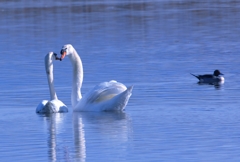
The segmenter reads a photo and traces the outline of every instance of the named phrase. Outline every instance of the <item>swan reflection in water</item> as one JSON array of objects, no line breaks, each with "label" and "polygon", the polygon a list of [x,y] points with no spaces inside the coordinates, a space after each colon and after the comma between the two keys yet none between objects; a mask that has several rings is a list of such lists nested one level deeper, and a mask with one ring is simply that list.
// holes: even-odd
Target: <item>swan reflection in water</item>
[{"label": "swan reflection in water", "polygon": [[74,141],[76,153],[76,157],[75,158],[79,161],[83,161],[87,158],[86,149],[86,145],[88,144],[88,140],[86,139],[95,139],[90,142],[95,141],[103,139],[101,138],[111,141],[111,140],[116,141],[119,143],[126,142],[129,138],[130,133],[131,135],[131,127],[130,120],[127,115],[123,112],[74,112],[73,114],[74,136]]},{"label": "swan reflection in water", "polygon": [[49,161],[58,161],[58,157],[59,159],[60,155],[63,155],[65,160],[67,160],[69,157],[69,150],[67,150],[67,147],[63,147],[64,149],[60,154],[60,149],[57,148],[60,146],[57,146],[59,142],[57,141],[57,137],[60,132],[61,128],[61,124],[63,123],[64,119],[64,114],[60,113],[53,113],[51,114],[42,114],[42,116],[44,116],[47,126],[48,134],[48,153]]},{"label": "swan reflection in water", "polygon": [[[69,134],[72,132],[68,132],[70,145],[70,150],[68,146],[63,146],[65,142],[61,143],[58,141],[62,141],[62,135],[59,135],[63,129],[61,127],[64,123],[64,115],[67,114],[60,113],[46,114],[42,114],[44,117],[46,122],[48,133],[48,149],[49,161],[57,161],[61,159],[68,161],[72,159],[75,161],[85,162],[87,158],[86,147],[88,143],[90,143],[90,145],[94,144],[93,141],[101,141],[108,140],[109,144],[120,145],[124,142],[128,141],[132,131],[130,118],[123,112],[73,112],[73,119],[72,117],[73,122],[72,127],[73,125],[73,135]],[[128,150],[121,147],[121,151]],[[95,139],[90,141],[88,142],[88,138],[89,139]],[[73,137],[73,142],[71,142],[71,137]],[[73,152],[69,152],[71,150],[76,150]],[[72,143],[74,148],[71,148]],[[66,136],[63,137],[66,138]]]},{"label": "swan reflection in water", "polygon": [[86,143],[85,138],[84,125],[82,121],[82,118],[80,117],[78,117],[77,113],[75,114],[74,112],[73,117],[73,123],[74,135],[74,139],[75,153],[76,157],[75,158],[79,161],[84,162],[86,158]]}]

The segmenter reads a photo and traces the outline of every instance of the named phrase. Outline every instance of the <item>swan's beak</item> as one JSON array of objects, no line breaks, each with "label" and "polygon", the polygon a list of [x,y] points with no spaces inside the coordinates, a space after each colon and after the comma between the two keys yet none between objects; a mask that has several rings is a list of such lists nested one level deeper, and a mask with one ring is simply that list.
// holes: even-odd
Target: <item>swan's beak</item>
[{"label": "swan's beak", "polygon": [[60,60],[60,58],[58,57],[56,53],[53,53],[55,57],[55,60]]},{"label": "swan's beak", "polygon": [[61,54],[60,61],[62,61],[62,58],[63,60],[66,55],[66,50],[62,49],[60,52]]}]

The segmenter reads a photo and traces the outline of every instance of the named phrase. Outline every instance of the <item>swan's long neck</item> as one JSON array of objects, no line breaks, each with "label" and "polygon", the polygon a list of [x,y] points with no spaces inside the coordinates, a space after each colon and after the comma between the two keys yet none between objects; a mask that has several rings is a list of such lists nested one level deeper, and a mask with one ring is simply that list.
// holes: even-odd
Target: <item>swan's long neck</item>
[{"label": "swan's long neck", "polygon": [[73,72],[72,89],[71,100],[73,108],[75,107],[82,97],[81,92],[82,83],[83,79],[83,71],[82,62],[78,54],[74,48],[72,54],[68,55],[71,61],[73,68]]},{"label": "swan's long neck", "polygon": [[45,60],[45,65],[46,71],[48,82],[50,92],[50,96],[51,100],[58,99],[57,96],[54,86],[54,82],[53,71],[53,63],[54,62],[50,61]]}]

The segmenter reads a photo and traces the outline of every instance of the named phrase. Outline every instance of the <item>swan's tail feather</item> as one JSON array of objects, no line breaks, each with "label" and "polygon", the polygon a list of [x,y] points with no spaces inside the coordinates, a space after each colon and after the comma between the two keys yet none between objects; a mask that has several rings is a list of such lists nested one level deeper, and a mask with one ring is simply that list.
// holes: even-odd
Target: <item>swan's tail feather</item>
[{"label": "swan's tail feather", "polygon": [[107,108],[104,108],[104,111],[121,111],[125,109],[125,107],[127,104],[132,94],[133,86],[128,87],[124,92],[123,92],[114,97],[111,101],[113,104],[111,104],[111,106]]}]

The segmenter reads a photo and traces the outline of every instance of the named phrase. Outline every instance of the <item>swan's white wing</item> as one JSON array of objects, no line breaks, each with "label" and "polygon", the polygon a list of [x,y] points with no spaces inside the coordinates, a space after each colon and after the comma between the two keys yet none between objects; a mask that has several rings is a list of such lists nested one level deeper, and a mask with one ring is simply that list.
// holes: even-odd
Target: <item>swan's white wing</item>
[{"label": "swan's white wing", "polygon": [[51,108],[53,112],[57,113],[58,112],[68,112],[68,108],[67,107],[62,101],[58,100],[54,99],[56,100],[51,100],[49,103]]},{"label": "swan's white wing", "polygon": [[91,90],[84,95],[83,98],[84,99],[86,103],[97,103],[102,102],[108,100],[121,93],[127,89],[126,86],[121,83],[115,81],[112,81],[108,82],[103,82],[97,85]]},{"label": "swan's white wing", "polygon": [[48,101],[49,100],[44,100],[40,103],[39,104],[36,109],[36,113],[43,113],[44,108]]}]

